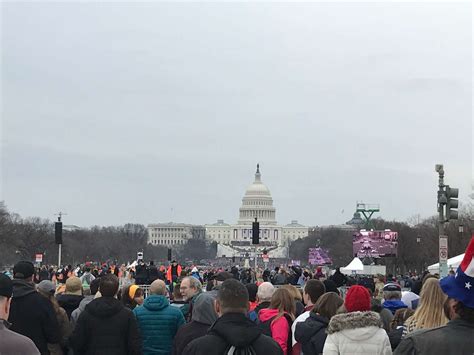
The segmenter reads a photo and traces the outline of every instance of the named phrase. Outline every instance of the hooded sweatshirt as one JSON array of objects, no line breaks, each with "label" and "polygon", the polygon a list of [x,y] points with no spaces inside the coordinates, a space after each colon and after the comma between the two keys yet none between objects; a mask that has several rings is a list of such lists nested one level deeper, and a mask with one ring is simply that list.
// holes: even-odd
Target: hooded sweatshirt
[{"label": "hooded sweatshirt", "polygon": [[262,330],[253,322],[247,318],[245,314],[241,313],[226,313],[219,318],[212,326],[207,335],[199,338],[188,344],[182,354],[191,355],[220,355],[225,354],[230,347],[243,348],[251,346],[257,355],[278,355],[282,354],[282,350],[274,340],[267,336],[262,334]]},{"label": "hooded sweatshirt", "polygon": [[74,310],[71,315],[71,325],[73,329],[80,315],[85,309],[86,306],[93,300],[94,300],[94,295],[90,295],[85,297],[84,298],[80,303],[77,309]]},{"label": "hooded sweatshirt", "polygon": [[133,312],[137,319],[143,342],[143,355],[152,354],[170,354],[172,348],[173,340],[178,330],[185,322],[182,312],[178,309],[169,305],[168,299],[162,295],[151,295],[145,299],[142,306],[136,307]]},{"label": "hooded sweatshirt", "polygon": [[324,355],[356,355],[360,354],[383,355],[392,355],[391,346],[387,335],[383,327],[378,313],[371,312],[354,312],[337,315],[331,318],[327,331],[328,335],[325,342],[323,352]]},{"label": "hooded sweatshirt", "polygon": [[[284,355],[286,355],[289,353],[288,344],[289,339],[289,334],[291,326],[285,317],[280,317],[278,320],[272,321],[270,326],[272,338],[279,344],[282,350]],[[266,322],[278,316],[279,311],[276,309],[270,309],[266,308],[268,309],[263,309],[258,313],[258,317],[261,323]]]},{"label": "hooded sweatshirt", "polygon": [[217,319],[217,315],[214,309],[214,302],[215,298],[205,292],[196,299],[193,309],[193,319],[190,323],[186,324],[179,329],[174,340],[173,349],[173,355],[180,355],[185,353],[183,353],[185,346],[193,340],[206,335],[206,334],[210,327]]},{"label": "hooded sweatshirt", "polygon": [[112,297],[100,297],[90,302],[85,308],[82,314],[77,321],[76,326],[70,339],[75,355],[85,354],[118,355],[124,355],[141,354],[141,344],[136,320],[132,312],[124,307],[121,302]]}]

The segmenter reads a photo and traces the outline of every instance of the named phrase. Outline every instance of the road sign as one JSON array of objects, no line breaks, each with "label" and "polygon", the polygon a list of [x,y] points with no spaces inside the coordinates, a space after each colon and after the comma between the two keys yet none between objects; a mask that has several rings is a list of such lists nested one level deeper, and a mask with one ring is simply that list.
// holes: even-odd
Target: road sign
[{"label": "road sign", "polygon": [[441,261],[447,261],[448,257],[448,241],[447,236],[442,236],[439,241],[439,256]]},{"label": "road sign", "polygon": [[35,262],[37,263],[41,263],[43,260],[43,254],[37,253],[39,254],[35,254]]}]

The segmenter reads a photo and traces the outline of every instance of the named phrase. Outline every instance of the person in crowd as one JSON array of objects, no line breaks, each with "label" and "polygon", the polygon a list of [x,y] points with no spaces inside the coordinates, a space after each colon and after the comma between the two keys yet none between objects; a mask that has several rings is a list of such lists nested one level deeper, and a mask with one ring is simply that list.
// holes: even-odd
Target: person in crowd
[{"label": "person in crowd", "polygon": [[193,267],[191,271],[191,275],[190,276],[194,277],[200,281],[202,285],[203,281],[203,280],[200,275],[199,271],[197,267]]},{"label": "person in crowd", "polygon": [[19,334],[8,329],[7,323],[7,319],[9,319],[10,306],[13,292],[13,283],[11,279],[4,274],[0,274],[0,354],[5,355],[15,355],[19,354],[32,355],[39,355],[40,353],[38,349],[30,338]]},{"label": "person in crowd", "polygon": [[292,342],[293,352],[297,354],[299,353],[301,346],[297,342],[295,338],[295,333],[296,327],[299,322],[303,322],[310,316],[310,312],[320,297],[326,292],[326,288],[323,282],[313,279],[307,282],[303,290],[303,299],[306,306],[305,311],[299,316],[295,320],[292,325]]},{"label": "person in crowd", "polygon": [[413,315],[415,311],[410,308],[401,308],[395,312],[393,319],[390,324],[390,327],[388,332],[389,340],[393,351],[398,346],[402,338],[402,336],[406,329],[405,324],[406,320]]},{"label": "person in crowd", "polygon": [[[220,286],[217,292],[217,298],[215,302],[215,310],[219,317],[205,336],[195,339],[185,347],[183,354],[190,355],[221,355],[227,353],[252,353],[256,355],[266,355],[270,354],[281,355],[282,351],[278,344],[270,337],[263,334],[261,329],[247,317],[249,300],[247,290],[244,285],[232,278],[223,282]],[[289,293],[287,298],[291,299]]]},{"label": "person in crowd", "polygon": [[336,355],[371,354],[388,355],[392,354],[390,343],[386,331],[382,328],[382,324],[378,314],[371,311],[371,300],[369,291],[365,287],[358,285],[353,285],[348,291],[344,303],[344,307],[347,313],[338,314],[332,317],[327,328],[327,335],[323,350],[323,355]]},{"label": "person in crowd", "polygon": [[435,278],[430,278],[423,284],[420,296],[420,302],[413,316],[408,319],[405,325],[406,329],[403,335],[409,334],[416,330],[433,328],[446,325],[448,321],[443,309],[443,306],[447,298],[440,287],[439,280]]},{"label": "person in crowd", "polygon": [[48,349],[51,355],[60,355],[67,354],[67,347],[68,339],[71,334],[71,328],[70,324],[69,319],[66,312],[59,304],[55,297],[55,285],[51,281],[47,280],[43,280],[38,284],[37,289],[39,293],[50,301],[52,305],[55,312],[56,318],[58,322],[60,335],[60,342],[55,344],[48,344]]},{"label": "person in crowd", "polygon": [[379,274],[374,278],[374,298],[379,300],[380,302],[384,299],[383,294],[383,289],[385,285],[385,278],[383,275]]},{"label": "person in crowd", "polygon": [[[389,309],[384,308],[379,299],[375,298],[371,298],[371,311],[378,313],[381,319],[383,327],[388,333],[391,329],[390,326],[394,316]],[[405,308],[400,308],[403,309]]]},{"label": "person in crowd", "polygon": [[[317,301],[310,313],[308,318],[303,322],[296,323],[295,336],[296,341],[301,345],[302,354],[320,354],[322,353],[327,334],[326,335],[326,330],[331,319],[337,312],[344,302],[342,298],[337,293],[329,292],[322,295]],[[301,352],[297,352],[298,355]]]},{"label": "person in crowd", "polygon": [[176,285],[176,286],[173,290],[173,291],[170,304],[171,306],[175,307],[181,311],[184,306],[188,304],[188,303],[181,294],[180,289],[180,283]]},{"label": "person in crowd", "polygon": [[50,273],[49,273],[46,265],[43,265],[40,270],[39,273],[38,278],[39,282],[43,281],[44,280],[50,280]]},{"label": "person in crowd", "polygon": [[80,278],[81,284],[86,287],[90,287],[91,283],[95,280],[95,276],[91,274],[91,268],[88,266],[87,265],[84,269],[84,273],[83,274]]},{"label": "person in crowd", "polygon": [[184,317],[187,322],[191,321],[192,317],[192,310],[194,303],[196,299],[202,292],[202,286],[201,282],[197,279],[191,276],[185,276],[181,281],[179,288],[182,296],[186,303],[181,309]]},{"label": "person in crowd", "polygon": [[467,248],[463,259],[454,276],[450,276],[443,278],[440,282],[441,289],[448,297],[444,304],[444,311],[449,321],[447,325],[435,328],[416,331],[404,338],[394,352],[395,355],[409,354],[410,355],[422,354],[439,355],[443,354],[472,355],[474,350],[474,236],[470,242]]},{"label": "person in crowd", "polygon": [[166,278],[169,284],[172,285],[177,282],[178,278],[180,277],[183,270],[182,269],[181,265],[178,264],[176,260],[173,260],[167,271]]},{"label": "person in crowd", "polygon": [[83,294],[82,283],[80,279],[75,276],[67,278],[66,283],[65,292],[57,297],[58,302],[61,307],[65,310],[68,316],[70,320],[72,312],[78,308],[80,303],[84,298]]},{"label": "person in crowd", "polygon": [[70,320],[71,324],[71,328],[74,329],[78,319],[80,315],[84,310],[87,305],[94,299],[99,289],[100,280],[99,278],[95,278],[91,283],[89,286],[90,294],[90,295],[84,297],[84,298],[79,305],[77,309],[72,312]]},{"label": "person in crowd", "polygon": [[393,315],[396,310],[403,308],[407,308],[407,305],[401,301],[402,294],[401,293],[401,288],[399,284],[393,283],[389,283],[384,286],[383,291],[384,300],[383,305],[384,308],[389,310]]},{"label": "person in crowd", "polygon": [[41,354],[49,354],[48,344],[56,344],[60,342],[60,334],[59,327],[53,306],[46,298],[42,296],[36,291],[33,279],[35,270],[33,264],[27,261],[20,261],[13,267],[13,293],[8,321],[13,325],[9,328],[13,331],[26,336],[34,342]]},{"label": "person in crowd", "polygon": [[134,285],[129,285],[123,288],[121,296],[121,300],[125,307],[129,308],[129,309],[134,311],[135,307],[142,305],[144,302],[144,292],[142,288],[141,289],[138,285],[132,284]]},{"label": "person in crowd", "polygon": [[225,271],[221,271],[214,276],[214,284],[212,290],[214,293],[215,297],[217,297],[217,292],[220,287],[223,283],[224,282],[229,279],[233,279],[234,277],[232,273]]},{"label": "person in crowd", "polygon": [[289,291],[293,298],[295,302],[295,317],[297,317],[302,314],[305,310],[305,307],[301,300],[303,300],[302,295],[298,289],[293,285],[283,285],[281,288],[287,289]]},{"label": "person in crowd", "polygon": [[324,287],[325,285],[326,292],[333,292],[339,295],[340,295],[340,292],[336,285],[334,281],[329,279],[327,279],[323,281]]},{"label": "person in crowd", "polygon": [[270,306],[271,299],[275,289],[272,283],[268,282],[264,282],[258,286],[257,294],[256,298],[257,302],[257,305],[253,311],[249,312],[249,319],[255,322],[258,320],[258,314],[260,310],[267,308]]},{"label": "person in crowd", "polygon": [[136,267],[135,279],[135,283],[138,285],[145,285],[149,284],[148,281],[149,277],[148,275],[148,271],[147,267],[143,261],[141,259]]},{"label": "person in crowd", "polygon": [[89,303],[79,317],[70,340],[75,355],[88,354],[115,355],[137,355],[142,353],[141,341],[138,329],[137,321],[133,313],[120,302],[116,297],[119,287],[119,280],[115,275],[109,274],[100,278],[99,290],[101,297],[95,299]]},{"label": "person in crowd", "polygon": [[279,268],[278,272],[273,278],[273,284],[276,285],[284,285],[288,283],[288,277],[287,273],[284,268]]},{"label": "person in crowd", "polygon": [[143,355],[159,354],[160,355],[171,354],[173,340],[178,330],[185,322],[182,312],[174,307],[170,306],[169,302],[166,296],[167,292],[166,285],[163,280],[158,279],[153,282],[150,287],[150,294],[145,300],[142,306],[137,307],[133,311],[136,317],[143,342]]},{"label": "person in crowd", "polygon": [[258,287],[256,284],[252,283],[249,283],[245,285],[249,294],[249,312],[251,312],[255,309],[258,304],[257,299],[257,295]]},{"label": "person in crowd", "polygon": [[282,350],[284,355],[291,354],[292,345],[291,326],[294,320],[295,308],[295,303],[293,297],[287,289],[279,288],[273,293],[269,308],[260,310],[258,317],[260,322],[260,326],[266,335],[270,335],[278,343]]},{"label": "person in crowd", "polygon": [[154,282],[155,280],[159,279],[164,280],[164,276],[162,272],[158,270],[158,268],[154,265],[154,261],[150,261],[149,263],[148,270],[148,281],[150,284]]},{"label": "person in crowd", "polygon": [[217,319],[217,314],[214,307],[215,298],[211,295],[207,293],[201,293],[196,300],[193,309],[192,321],[180,327],[174,339],[173,348],[173,355],[185,355],[184,349],[188,343],[207,334],[210,327]]}]

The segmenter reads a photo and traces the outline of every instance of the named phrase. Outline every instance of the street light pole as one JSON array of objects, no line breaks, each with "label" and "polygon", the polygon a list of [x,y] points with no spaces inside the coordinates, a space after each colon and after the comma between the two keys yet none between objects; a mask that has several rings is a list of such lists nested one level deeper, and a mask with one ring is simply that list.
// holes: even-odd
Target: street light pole
[{"label": "street light pole", "polygon": [[446,220],[445,213],[445,205],[447,204],[447,200],[446,195],[444,189],[444,169],[442,164],[437,164],[435,169],[439,176],[438,187],[438,212],[439,246],[439,268],[440,278],[446,277],[448,273],[447,261],[448,253],[448,240],[445,234],[445,224]]}]

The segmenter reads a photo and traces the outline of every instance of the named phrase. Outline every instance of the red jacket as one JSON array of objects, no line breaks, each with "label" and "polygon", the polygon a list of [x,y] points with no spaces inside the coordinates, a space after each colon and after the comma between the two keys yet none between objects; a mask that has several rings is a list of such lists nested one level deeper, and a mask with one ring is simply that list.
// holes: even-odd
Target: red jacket
[{"label": "red jacket", "polygon": [[[285,317],[281,317],[275,321],[271,322],[271,329],[272,337],[279,345],[282,349],[284,355],[288,355],[291,353],[288,348],[288,338],[290,327]],[[261,309],[258,315],[260,321],[263,322],[267,321],[274,317],[279,313],[277,309]]]}]

